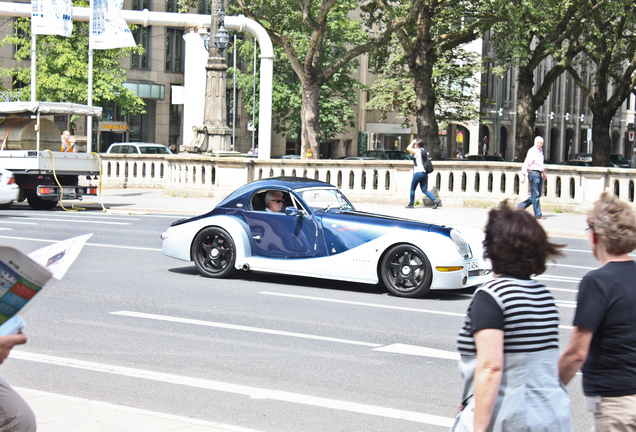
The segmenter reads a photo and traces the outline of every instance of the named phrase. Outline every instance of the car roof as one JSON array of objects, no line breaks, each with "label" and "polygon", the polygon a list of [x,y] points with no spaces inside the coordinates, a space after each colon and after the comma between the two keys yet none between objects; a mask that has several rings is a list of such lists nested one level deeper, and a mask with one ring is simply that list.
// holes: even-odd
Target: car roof
[{"label": "car roof", "polygon": [[328,183],[313,179],[302,177],[290,177],[284,176],[282,177],[275,177],[252,182],[240,187],[224,199],[217,207],[236,207],[237,203],[247,204],[249,198],[255,190],[272,188],[273,189],[281,189],[291,191],[314,187],[325,188],[334,188],[336,187]]}]

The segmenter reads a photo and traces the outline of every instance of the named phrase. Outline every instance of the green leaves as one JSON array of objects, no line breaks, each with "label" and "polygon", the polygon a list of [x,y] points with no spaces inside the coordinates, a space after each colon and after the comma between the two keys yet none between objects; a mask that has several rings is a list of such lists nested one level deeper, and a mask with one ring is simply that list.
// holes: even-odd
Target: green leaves
[{"label": "green leaves", "polygon": [[[88,96],[88,23],[75,21],[72,35],[68,38],[51,35],[37,35],[37,99],[41,101],[68,102],[86,104]],[[124,70],[120,68],[119,59],[128,57],[132,52],[137,53],[142,52],[142,47],[107,50],[95,50],[93,56],[93,105],[103,105],[114,101],[126,111],[132,114],[144,112],[145,103],[122,85],[126,78]],[[15,34],[5,38],[0,44],[11,44],[17,47],[15,58],[20,61],[30,59],[30,19],[19,19],[13,24],[16,30]],[[30,95],[31,73],[30,67],[0,68],[0,76],[11,76],[14,83],[25,83],[21,97],[27,101]],[[86,6],[85,2],[76,2],[76,5]]]}]

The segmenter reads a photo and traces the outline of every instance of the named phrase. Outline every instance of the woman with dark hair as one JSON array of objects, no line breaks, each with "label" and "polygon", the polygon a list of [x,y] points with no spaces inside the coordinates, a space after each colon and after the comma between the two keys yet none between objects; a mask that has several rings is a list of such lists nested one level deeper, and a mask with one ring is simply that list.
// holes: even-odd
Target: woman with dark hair
[{"label": "woman with dark hair", "polygon": [[414,207],[415,192],[419,184],[422,191],[433,203],[433,209],[436,209],[441,203],[441,199],[437,198],[427,189],[428,181],[428,173],[426,172],[425,165],[429,156],[428,152],[424,149],[423,141],[419,139],[414,139],[409,145],[406,150],[414,156],[414,169],[410,192],[410,200],[406,208],[410,209]]},{"label": "woman with dark hair", "polygon": [[550,242],[544,230],[533,216],[524,211],[510,208],[505,200],[498,209],[490,210],[484,239],[485,256],[491,260],[495,277],[476,291],[468,310],[464,325],[458,336],[458,349],[461,355],[460,370],[464,379],[461,410],[453,427],[453,431],[553,431],[572,432],[569,397],[559,380],[557,363],[559,354],[558,335],[559,316],[553,296],[544,285],[530,278],[545,272],[547,260],[561,255],[560,246]]}]

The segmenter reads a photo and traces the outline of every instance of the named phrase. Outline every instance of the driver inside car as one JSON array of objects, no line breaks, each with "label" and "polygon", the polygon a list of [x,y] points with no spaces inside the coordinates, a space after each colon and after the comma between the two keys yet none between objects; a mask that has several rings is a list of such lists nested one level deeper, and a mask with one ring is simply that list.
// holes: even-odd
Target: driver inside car
[{"label": "driver inside car", "polygon": [[278,191],[268,191],[265,198],[265,204],[266,206],[265,211],[274,213],[278,212],[282,212],[284,207],[284,201],[282,192]]}]

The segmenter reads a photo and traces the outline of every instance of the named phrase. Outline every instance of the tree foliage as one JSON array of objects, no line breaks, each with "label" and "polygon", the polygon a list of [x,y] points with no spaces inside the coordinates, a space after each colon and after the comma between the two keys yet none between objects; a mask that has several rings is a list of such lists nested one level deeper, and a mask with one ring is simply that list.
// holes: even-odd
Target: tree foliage
[{"label": "tree foliage", "polygon": [[[275,50],[273,93],[272,107],[276,120],[274,131],[289,140],[300,144],[302,125],[301,118],[302,92],[300,80],[291,67],[282,48],[276,45]],[[329,139],[346,132],[346,128],[351,128],[355,126],[353,122],[354,114],[352,107],[357,102],[355,89],[360,85],[348,75],[356,63],[351,62],[337,73],[322,87],[319,102],[320,114],[320,128],[324,140]],[[258,115],[258,93],[260,89],[260,74],[258,68],[258,59],[256,65],[257,69],[256,78],[254,78],[254,49],[253,38],[246,34],[245,40],[237,43],[238,54],[244,59],[247,66],[244,73],[237,69],[236,73],[237,89],[243,91],[243,101],[247,113],[251,116],[255,107]],[[228,68],[228,81],[234,72],[234,68]],[[256,102],[254,98],[254,79],[256,80]]]},{"label": "tree foliage", "polygon": [[[353,84],[348,76],[354,66],[352,62],[356,57],[389,40],[392,32],[406,22],[404,15],[410,12],[407,4],[396,4],[386,16],[392,20],[381,32],[370,32],[364,26],[362,20],[355,18],[360,5],[356,0],[301,0],[297,1],[277,0],[265,0],[256,2],[252,0],[237,0],[243,14],[259,23],[265,28],[275,44],[283,50],[290,68],[298,79],[298,84],[291,80],[290,92],[296,84],[300,89],[300,118],[302,155],[310,146],[315,156],[319,154],[318,145],[330,136],[331,132],[323,129],[327,122],[339,121],[336,130],[342,128],[353,116],[351,109],[354,95],[351,91]],[[294,120],[289,116],[282,121],[293,130]],[[284,107],[284,102],[277,112],[281,112]],[[324,114],[321,109],[330,109]],[[340,101],[336,100],[340,97],[345,97]]]},{"label": "tree foliage", "polygon": [[592,125],[593,135],[593,164],[599,166],[608,166],[611,149],[610,124],[616,112],[629,94],[636,91],[636,3],[630,0],[614,0],[610,1],[586,0],[583,4],[583,30],[578,38],[570,43],[578,45],[582,54],[567,63],[567,69],[580,89],[593,115]]},{"label": "tree foliage", "polygon": [[[437,122],[464,122],[479,118],[478,100],[479,94],[478,83],[473,80],[480,67],[477,54],[458,48],[443,53],[441,57],[436,63],[433,70],[433,86],[436,97],[436,105],[435,110]],[[388,59],[379,62],[377,56],[373,70],[380,77],[370,86],[371,98],[366,105],[366,109],[377,109],[382,111],[382,120],[386,119],[389,111],[395,111],[398,118],[403,120],[402,126],[411,126],[411,120],[417,113],[417,99],[413,83],[414,77],[410,69],[404,67],[406,62],[403,53],[391,55]],[[395,52],[401,52],[400,45],[394,45]]]},{"label": "tree foliage", "polygon": [[[37,35],[36,63],[37,71],[37,87],[36,96],[39,101],[68,102],[86,104],[88,96],[88,23],[75,21],[72,35],[68,38],[54,35]],[[144,101],[122,85],[126,78],[125,71],[120,68],[119,60],[132,52],[139,53],[143,51],[142,47],[105,50],[95,50],[93,57],[93,105],[100,106],[114,101],[126,112],[133,114],[144,112]],[[15,30],[14,34],[6,37],[0,44],[11,44],[17,47],[15,57],[18,61],[30,59],[31,36],[30,31],[30,19],[16,19],[14,24]],[[11,76],[13,84],[24,84],[22,96],[22,100],[30,100],[31,66],[27,67],[0,68],[0,77]],[[74,1],[75,6],[89,6],[86,1]]]},{"label": "tree foliage", "polygon": [[[565,71],[566,59],[574,57],[577,52],[576,46],[569,43],[570,39],[578,37],[581,31],[581,0],[547,0],[540,2],[529,2],[518,0],[495,1],[487,4],[487,9],[497,14],[499,19],[493,25],[489,41],[496,52],[495,64],[497,69],[506,70],[514,67],[518,67],[517,100],[516,146],[515,153],[521,160],[529,148],[534,145],[534,124],[536,120],[536,112],[543,104],[551,91],[553,82]],[[551,57],[555,59],[551,67],[541,79],[539,87],[535,92],[535,71],[541,62],[547,66],[544,60]]]},{"label": "tree foliage", "polygon": [[[454,61],[453,57],[461,52],[459,47],[480,37],[485,29],[495,21],[496,17],[484,13],[483,6],[485,0],[477,0],[468,2],[461,0],[430,0],[414,3],[407,24],[396,29],[395,36],[399,42],[404,61],[404,66],[413,77],[412,85],[415,96],[414,106],[418,135],[427,145],[434,157],[441,157],[441,151],[437,116],[453,116],[452,102],[461,100],[468,95],[451,91],[443,95],[441,91],[445,80],[451,85],[445,89],[462,89],[462,78],[457,82],[453,76],[444,76],[443,72],[467,74],[466,65]],[[393,7],[393,3],[386,0],[372,0],[363,6],[367,26],[390,21],[386,14]],[[382,63],[397,53],[394,48],[382,49],[375,51],[376,63]],[[458,118],[471,116],[469,111],[463,114],[460,110],[454,113]],[[444,106],[451,108],[444,114]],[[408,3],[402,2],[403,7]]]}]

